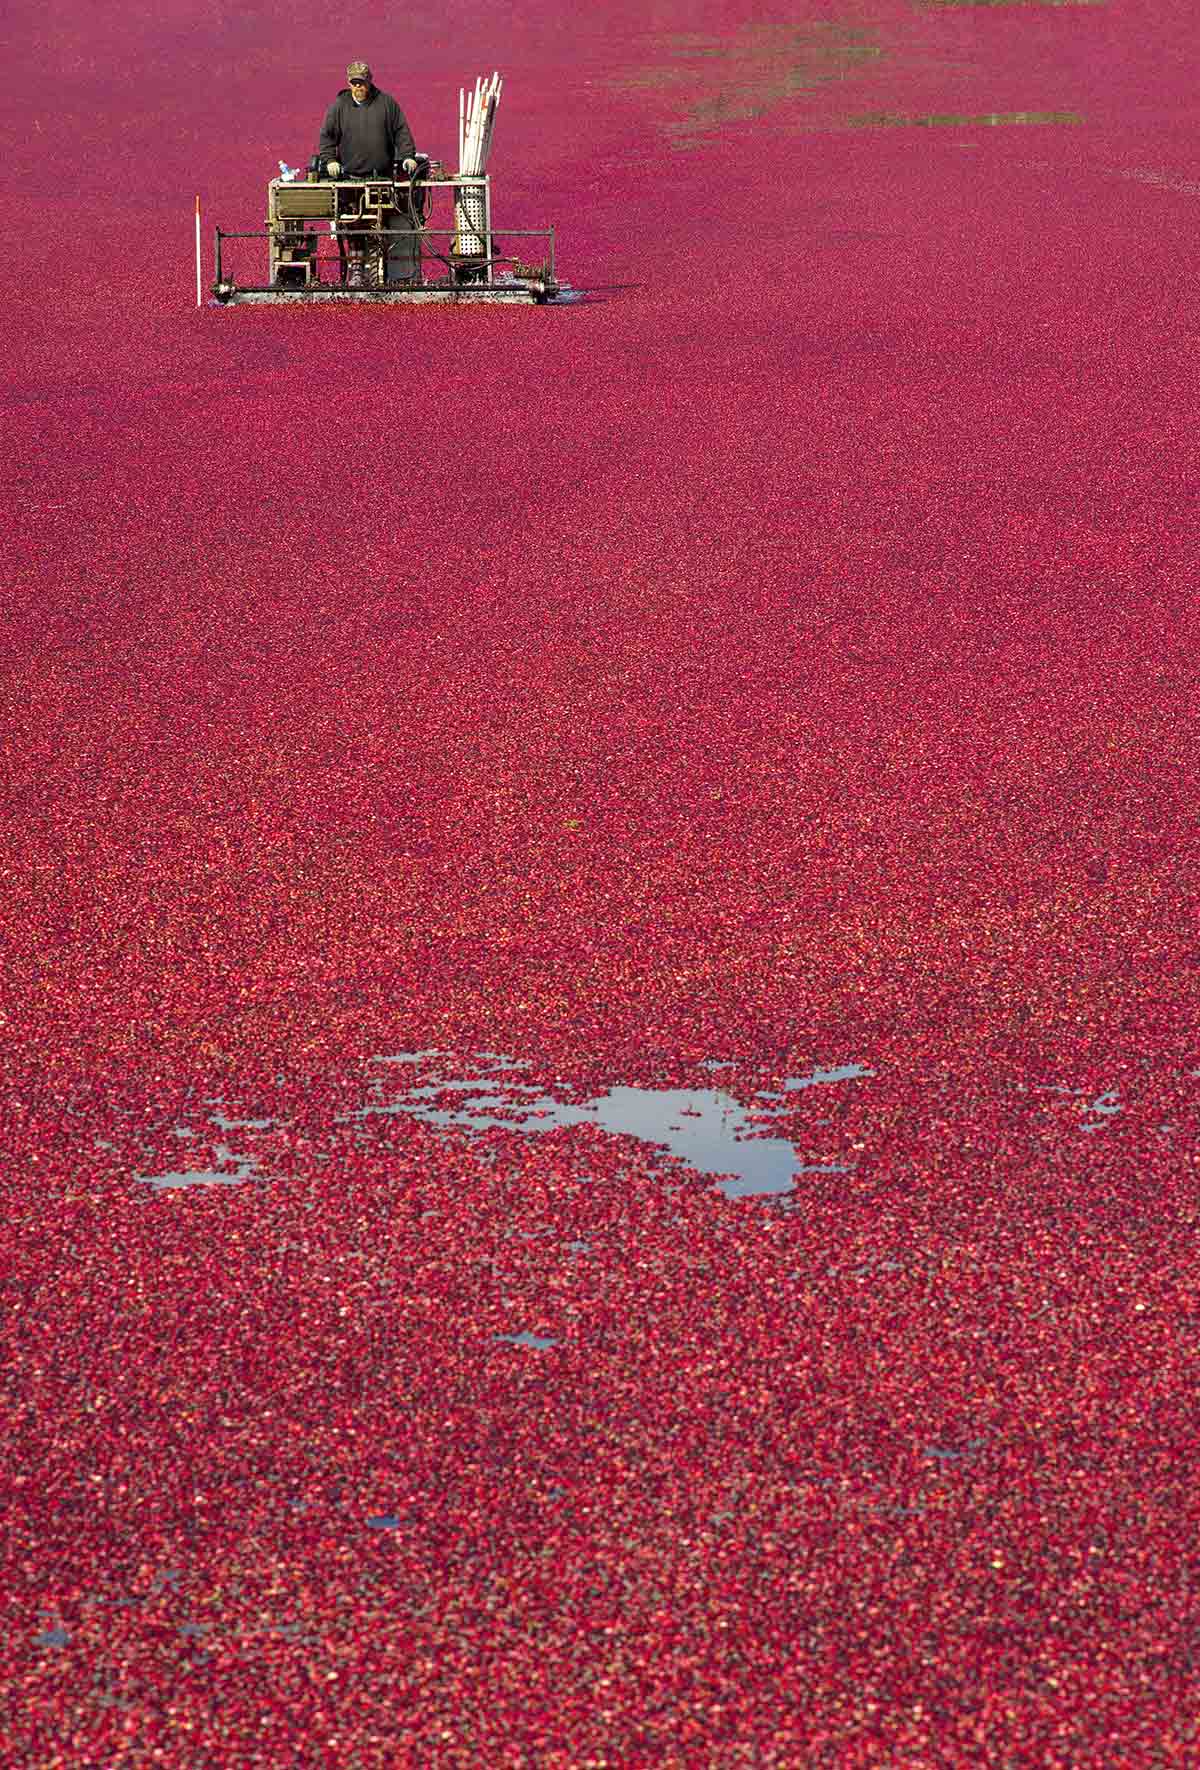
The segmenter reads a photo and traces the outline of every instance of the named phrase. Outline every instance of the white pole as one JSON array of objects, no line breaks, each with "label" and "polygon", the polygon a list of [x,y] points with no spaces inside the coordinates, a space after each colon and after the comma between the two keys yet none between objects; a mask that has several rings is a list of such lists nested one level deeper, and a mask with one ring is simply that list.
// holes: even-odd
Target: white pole
[{"label": "white pole", "polygon": [[490,261],[492,256],[490,188],[485,175],[503,82],[498,70],[493,70],[492,75],[477,75],[472,88],[460,88],[459,127],[459,185],[454,198],[457,250],[472,256],[486,256],[489,261],[486,281],[495,281]]},{"label": "white pole", "polygon": [[198,193],[195,198],[195,247],[196,269],[196,303],[198,309],[202,306],[201,232],[201,221],[200,198]]}]

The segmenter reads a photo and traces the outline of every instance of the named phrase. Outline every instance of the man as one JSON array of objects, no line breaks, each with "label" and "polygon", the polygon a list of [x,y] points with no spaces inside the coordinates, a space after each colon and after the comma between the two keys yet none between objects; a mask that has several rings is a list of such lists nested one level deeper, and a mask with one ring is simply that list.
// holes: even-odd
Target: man
[{"label": "man", "polygon": [[[352,61],[347,70],[347,82],[328,109],[321,130],[318,152],[328,177],[353,179],[392,178],[398,165],[410,176],[416,168],[414,139],[406,119],[395,98],[374,86],[371,70],[366,61]],[[405,226],[398,211],[391,209],[383,211],[384,227],[391,233],[400,233],[387,242],[387,282],[410,282],[417,273],[417,256],[411,231]],[[350,233],[346,234],[352,257],[347,280],[354,286],[362,286],[362,253],[355,253]]]}]

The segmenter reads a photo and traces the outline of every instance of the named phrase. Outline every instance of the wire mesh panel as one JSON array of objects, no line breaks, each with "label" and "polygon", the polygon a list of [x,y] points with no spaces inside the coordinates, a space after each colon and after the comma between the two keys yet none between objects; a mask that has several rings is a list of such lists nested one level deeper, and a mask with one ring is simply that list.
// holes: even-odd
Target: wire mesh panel
[{"label": "wire mesh panel", "polygon": [[454,205],[456,229],[455,236],[455,249],[460,256],[468,258],[486,258],[488,254],[487,209],[485,192],[482,185],[467,185],[456,191]]}]

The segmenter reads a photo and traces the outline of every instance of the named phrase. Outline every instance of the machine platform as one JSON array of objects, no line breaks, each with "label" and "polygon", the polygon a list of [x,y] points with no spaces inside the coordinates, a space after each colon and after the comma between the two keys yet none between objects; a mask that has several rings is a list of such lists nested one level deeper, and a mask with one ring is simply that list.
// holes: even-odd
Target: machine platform
[{"label": "machine platform", "polygon": [[[266,227],[248,232],[216,229],[213,295],[219,304],[339,302],[401,304],[490,303],[500,305],[546,304],[559,293],[554,264],[554,229],[501,231],[492,226],[490,178],[447,173],[423,161],[427,176],[356,180],[309,176],[307,180],[276,178],[268,183]],[[445,226],[429,225],[441,209]]]}]

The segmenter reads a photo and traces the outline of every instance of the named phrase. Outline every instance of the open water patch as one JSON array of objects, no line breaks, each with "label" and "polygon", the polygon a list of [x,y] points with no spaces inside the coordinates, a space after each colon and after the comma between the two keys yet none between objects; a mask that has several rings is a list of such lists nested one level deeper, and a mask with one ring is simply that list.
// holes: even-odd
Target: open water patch
[{"label": "open water patch", "polygon": [[[855,1165],[827,1155],[817,1160],[801,1151],[791,1137],[772,1134],[771,1120],[798,1091],[851,1085],[875,1073],[860,1063],[848,1063],[785,1078],[776,1090],[758,1092],[747,1106],[723,1088],[652,1088],[623,1084],[581,1102],[560,1099],[524,1077],[528,1067],[522,1060],[485,1052],[469,1063],[471,1074],[428,1074],[440,1054],[426,1051],[379,1056],[373,1060],[380,1072],[371,1083],[372,1098],[349,1119],[403,1114],[440,1128],[482,1133],[497,1128],[534,1136],[569,1126],[588,1125],[614,1136],[632,1137],[679,1160],[697,1173],[712,1175],[726,1197],[779,1197],[794,1192],[800,1176],[850,1173]],[[404,1070],[419,1065],[410,1083]]]},{"label": "open water patch", "polygon": [[1107,4],[1107,0],[923,0],[923,4],[932,11],[975,8],[1042,9],[1060,9],[1064,8],[1099,7]]},{"label": "open water patch", "polygon": [[879,111],[864,113],[846,118],[846,127],[859,129],[880,128],[999,127],[1019,125],[1082,125],[1086,119],[1076,111],[1029,111],[981,113],[936,113],[912,115]]},{"label": "open water patch", "polygon": [[[769,1087],[739,1089],[737,1064],[714,1058],[701,1063],[704,1086],[654,1087],[624,1081],[585,1097],[536,1073],[531,1061],[502,1053],[421,1048],[374,1056],[334,1124],[364,1126],[381,1117],[406,1116],[437,1130],[482,1137],[497,1130],[532,1137],[583,1125],[609,1137],[632,1139],[700,1176],[708,1176],[726,1197],[774,1200],[786,1205],[805,1180],[853,1174],[857,1159],[846,1154],[828,1106],[830,1097],[855,1088],[876,1073],[861,1062],[833,1063],[779,1078]],[[199,1103],[196,1116],[180,1108],[147,1145],[132,1178],[148,1194],[172,1193],[198,1188],[231,1188],[270,1179],[286,1118],[210,1096]],[[571,1248],[573,1259],[591,1251],[583,1240]],[[327,1161],[330,1153],[317,1149],[313,1160]]]}]

